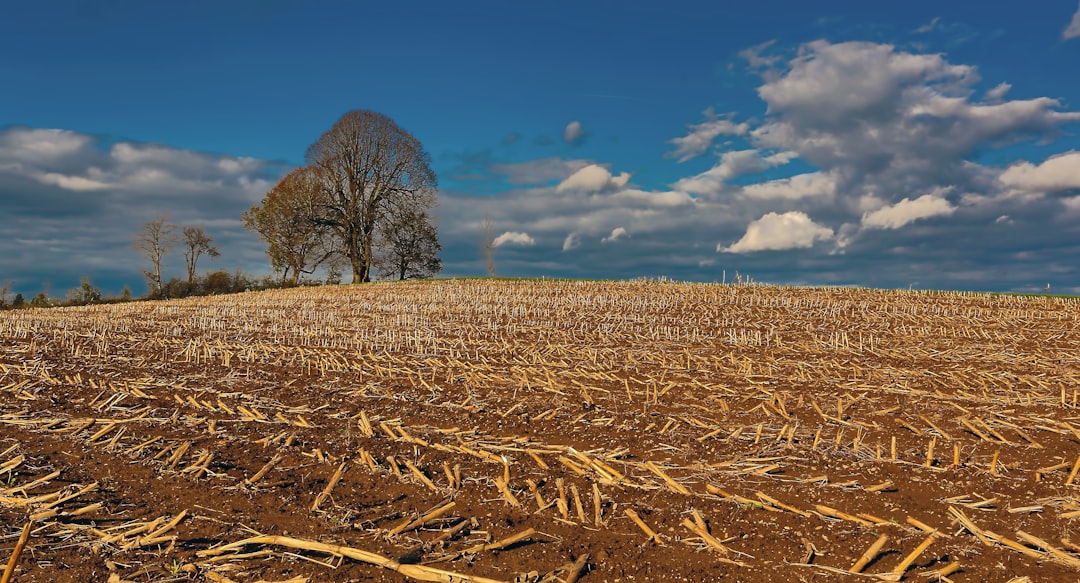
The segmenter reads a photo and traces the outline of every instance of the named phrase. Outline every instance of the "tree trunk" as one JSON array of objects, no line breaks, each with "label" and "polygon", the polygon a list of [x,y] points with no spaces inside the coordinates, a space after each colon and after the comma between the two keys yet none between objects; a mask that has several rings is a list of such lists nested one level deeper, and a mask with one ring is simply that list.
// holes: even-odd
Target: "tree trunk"
[{"label": "tree trunk", "polygon": [[362,283],[366,274],[363,263],[355,249],[349,253],[349,256],[353,275],[352,282],[354,284]]}]

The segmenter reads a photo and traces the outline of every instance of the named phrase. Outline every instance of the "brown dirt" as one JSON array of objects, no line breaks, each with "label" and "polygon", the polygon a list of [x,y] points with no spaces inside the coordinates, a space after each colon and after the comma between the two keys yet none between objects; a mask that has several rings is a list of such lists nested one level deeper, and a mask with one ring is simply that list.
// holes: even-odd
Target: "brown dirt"
[{"label": "brown dirt", "polygon": [[[1080,513],[1077,399],[1080,383],[1080,303],[1064,299],[636,282],[618,283],[451,281],[261,292],[203,299],[0,313],[0,570],[30,515],[34,515],[32,535],[14,574],[15,583],[105,581],[405,581],[409,576],[356,559],[356,553],[296,549],[296,540],[339,545],[458,574],[502,581],[565,581],[585,554],[581,581],[852,581],[897,572],[906,580],[928,581],[944,568],[952,581],[1077,580],[1080,556],[1071,532]],[[888,539],[859,576],[847,572],[882,534]],[[445,514],[405,527],[408,522],[451,502]],[[312,505],[343,465],[340,478],[316,510]],[[260,534],[283,538],[219,549]],[[482,547],[524,532],[522,540],[502,548]],[[635,513],[658,536],[650,539],[627,512]]]}]

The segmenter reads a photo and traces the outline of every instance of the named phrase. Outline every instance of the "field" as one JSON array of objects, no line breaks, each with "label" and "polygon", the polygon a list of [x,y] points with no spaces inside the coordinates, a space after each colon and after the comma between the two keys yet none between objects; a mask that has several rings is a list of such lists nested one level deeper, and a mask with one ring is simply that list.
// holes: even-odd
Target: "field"
[{"label": "field", "polygon": [[1080,515],[1080,302],[1064,298],[642,282],[514,282],[473,280],[300,289],[183,300],[0,313],[0,570],[27,533],[10,574],[14,583],[106,581],[407,581],[484,582],[905,580],[910,581],[1062,581],[1080,578],[1080,539],[1071,540]]}]

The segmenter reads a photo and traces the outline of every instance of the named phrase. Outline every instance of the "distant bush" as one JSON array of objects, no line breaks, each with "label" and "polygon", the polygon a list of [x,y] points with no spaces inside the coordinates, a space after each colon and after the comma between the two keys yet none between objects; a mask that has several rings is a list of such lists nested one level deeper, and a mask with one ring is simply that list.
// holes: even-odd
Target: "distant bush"
[{"label": "distant bush", "polygon": [[47,308],[61,305],[61,302],[56,298],[51,297],[44,292],[40,292],[31,299],[30,306],[34,308]]}]

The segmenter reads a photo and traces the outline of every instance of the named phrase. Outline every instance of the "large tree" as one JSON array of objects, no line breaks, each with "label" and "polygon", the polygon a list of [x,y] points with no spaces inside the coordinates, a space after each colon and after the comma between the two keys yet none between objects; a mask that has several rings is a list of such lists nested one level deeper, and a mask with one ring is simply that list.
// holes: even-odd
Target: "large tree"
[{"label": "large tree", "polygon": [[220,257],[220,252],[217,247],[212,245],[213,239],[205,231],[203,227],[188,226],[183,228],[183,242],[185,250],[184,254],[187,273],[187,281],[189,285],[194,284],[197,262],[202,255],[206,255],[212,258]]},{"label": "large tree", "polygon": [[302,167],[292,171],[264,196],[260,205],[253,206],[242,215],[244,227],[257,233],[268,245],[267,251],[274,269],[282,273],[282,283],[297,285],[301,274],[313,272],[319,265],[334,255],[337,247],[330,236],[330,227],[319,217],[325,206],[323,192],[310,168]]},{"label": "large tree", "polygon": [[178,241],[175,233],[176,225],[169,223],[167,217],[160,215],[154,219],[144,224],[141,231],[136,235],[133,245],[134,249],[140,252],[151,265],[151,269],[142,271],[148,280],[152,295],[161,297],[162,291],[161,264],[164,257],[174,246]]},{"label": "large tree", "polygon": [[320,221],[332,229],[351,265],[353,283],[370,282],[374,256],[375,239],[381,227],[401,209],[428,209],[436,207],[437,178],[430,165],[430,157],[417,139],[384,115],[370,111],[351,111],[343,116],[307,150],[306,158],[318,181],[324,196]]}]

